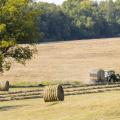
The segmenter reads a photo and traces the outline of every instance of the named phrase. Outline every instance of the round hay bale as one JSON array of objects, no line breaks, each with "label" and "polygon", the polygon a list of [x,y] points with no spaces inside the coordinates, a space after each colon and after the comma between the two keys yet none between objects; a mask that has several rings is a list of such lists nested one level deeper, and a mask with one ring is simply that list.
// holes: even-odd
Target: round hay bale
[{"label": "round hay bale", "polygon": [[9,81],[1,81],[0,84],[0,91],[8,91],[9,89]]},{"label": "round hay bale", "polygon": [[61,85],[53,85],[49,86],[46,86],[44,89],[43,97],[45,102],[49,102],[58,101],[64,101],[64,91]]},{"label": "round hay bale", "polygon": [[105,71],[101,69],[94,69],[96,70],[92,70],[90,73],[90,80],[95,83],[98,82],[105,82]]}]

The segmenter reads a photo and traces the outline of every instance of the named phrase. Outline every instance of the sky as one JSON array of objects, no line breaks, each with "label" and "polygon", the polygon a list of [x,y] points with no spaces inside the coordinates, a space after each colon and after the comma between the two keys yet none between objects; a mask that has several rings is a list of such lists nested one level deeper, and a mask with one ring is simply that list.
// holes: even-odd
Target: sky
[{"label": "sky", "polygon": [[[46,2],[50,3],[54,3],[58,5],[62,4],[63,2],[64,1],[66,0],[37,0],[38,1]],[[96,0],[99,1],[101,0]]]},{"label": "sky", "polygon": [[66,0],[36,0],[39,1],[51,3],[54,3],[58,5],[64,3],[62,2]]}]

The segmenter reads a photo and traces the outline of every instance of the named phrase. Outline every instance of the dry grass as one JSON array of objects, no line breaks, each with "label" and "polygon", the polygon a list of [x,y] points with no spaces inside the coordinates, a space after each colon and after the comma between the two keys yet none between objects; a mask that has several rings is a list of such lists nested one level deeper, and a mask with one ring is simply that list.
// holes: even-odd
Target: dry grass
[{"label": "dry grass", "polygon": [[[25,67],[17,64],[14,65],[10,71],[5,73],[0,79],[10,80],[10,82],[19,81],[23,84],[31,82],[35,84],[40,81],[44,82],[51,81],[77,81],[88,81],[89,79],[88,75],[90,70],[96,68],[110,69],[114,69],[120,72],[120,41],[118,37],[113,39],[108,39],[104,40],[104,39],[99,40],[87,41],[74,41],[57,43],[43,44],[37,45],[38,51],[39,51],[35,58],[28,62]],[[45,103],[43,99],[26,100],[14,101],[4,102],[0,102],[0,119],[3,120],[61,120],[120,120],[120,91],[112,91],[110,92],[98,93],[82,95],[72,96],[65,97],[65,102]],[[15,91],[18,91],[18,88],[14,88]]]},{"label": "dry grass", "polygon": [[3,79],[13,81],[30,81],[34,82],[39,81],[83,81],[85,82],[89,80],[89,73],[92,69],[97,68],[110,69],[114,69],[118,71],[120,71],[120,38],[112,38],[110,39],[91,40],[75,41],[63,42],[57,43],[43,44],[37,45],[38,51],[39,51],[35,58],[28,62],[25,67],[21,65],[17,64],[17,66],[15,63],[10,71],[5,73],[0,79]]},{"label": "dry grass", "polygon": [[72,96],[66,97],[64,102],[46,103],[44,103],[43,99],[29,100],[14,101],[8,102],[0,102],[0,116],[1,120],[57,120],[55,119],[60,120],[120,120],[120,93],[119,91],[117,92],[109,92],[94,94],[83,95],[77,96]]},{"label": "dry grass", "polygon": [[[0,91],[0,101],[9,101],[14,100],[31,99],[40,98],[44,98],[45,101],[49,99],[51,100],[55,97],[56,99],[57,100],[56,96],[57,98],[58,96],[60,97],[57,99],[64,100],[62,99],[64,98],[62,90],[61,86],[60,88],[61,90],[59,91],[62,91],[58,93],[57,95],[56,90],[56,88],[54,88],[58,86],[51,86],[53,87],[46,87],[45,90],[44,95],[43,92],[44,88],[40,88],[36,87],[38,88],[33,87],[25,88],[10,88],[10,91],[8,92],[4,91]],[[67,86],[63,86],[64,90],[64,94],[65,96],[72,95],[89,94],[104,92],[111,91],[120,91],[120,84],[115,84],[117,85],[108,85],[86,86],[82,87],[78,86],[74,87]],[[60,94],[59,93],[60,93],[62,94]],[[59,95],[60,95],[62,96],[60,96]]]}]

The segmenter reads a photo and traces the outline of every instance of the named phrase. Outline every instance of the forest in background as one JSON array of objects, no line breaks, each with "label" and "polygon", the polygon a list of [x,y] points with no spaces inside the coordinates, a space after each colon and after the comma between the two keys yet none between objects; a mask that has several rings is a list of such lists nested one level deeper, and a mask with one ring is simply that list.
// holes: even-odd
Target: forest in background
[{"label": "forest in background", "polygon": [[58,6],[54,4],[40,2],[36,3],[34,3],[34,8],[42,12],[41,13],[38,17],[38,24],[39,32],[41,33],[42,39],[39,39],[39,42],[44,41],[44,42],[53,41],[67,40],[82,39],[100,38],[107,37],[113,37],[120,36],[120,0],[112,1],[114,0],[108,0],[99,2],[88,0],[66,0],[62,5]]}]

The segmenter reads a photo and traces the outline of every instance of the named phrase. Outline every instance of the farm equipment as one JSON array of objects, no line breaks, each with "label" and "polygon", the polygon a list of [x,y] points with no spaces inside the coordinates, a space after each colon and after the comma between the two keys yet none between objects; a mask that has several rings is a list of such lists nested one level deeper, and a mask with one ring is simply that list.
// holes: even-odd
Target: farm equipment
[{"label": "farm equipment", "polygon": [[101,69],[95,69],[91,71],[90,74],[90,79],[92,83],[101,83],[105,82],[105,71]]},{"label": "farm equipment", "polygon": [[100,69],[96,70],[92,70],[90,73],[90,78],[91,82],[96,84],[97,83],[109,83],[107,84],[111,83],[120,82],[120,74],[116,74],[115,71],[111,70],[107,71],[101,70],[103,69]]},{"label": "farm equipment", "polygon": [[115,71],[111,70],[109,71],[105,71],[105,78],[107,83],[111,83],[120,82],[120,74],[116,74]]}]

